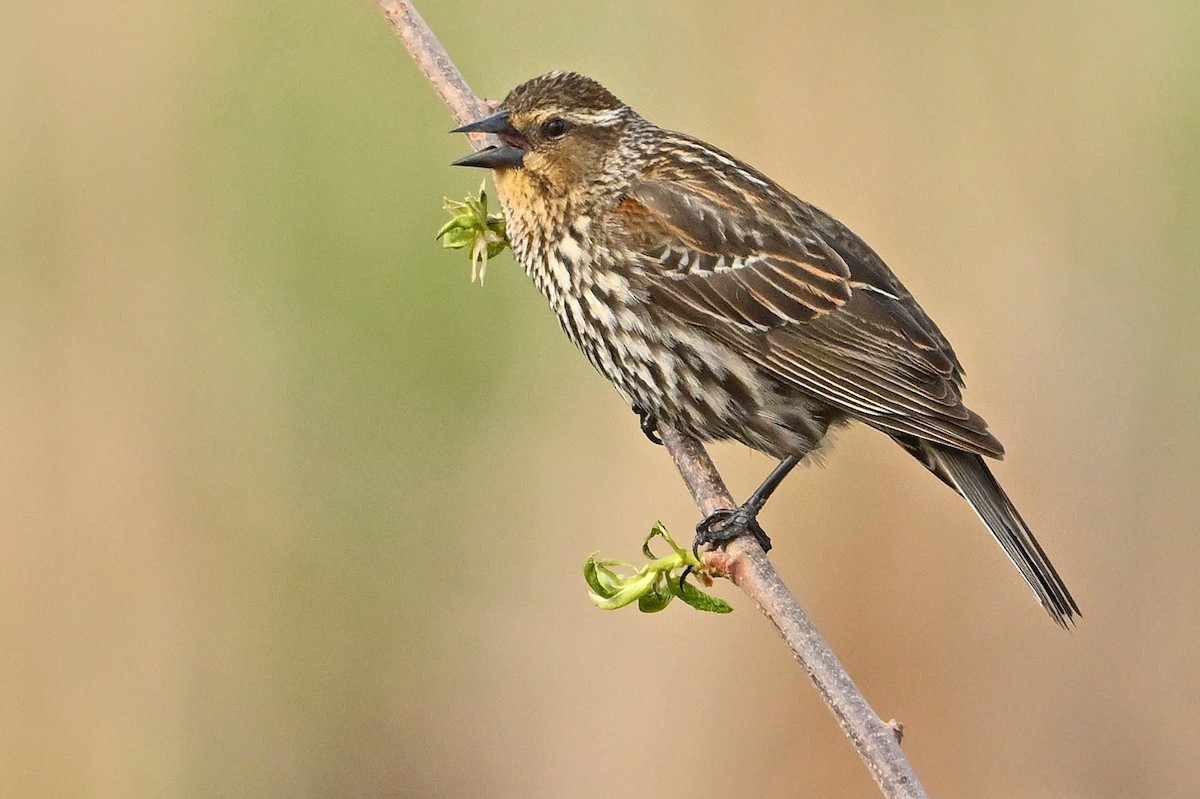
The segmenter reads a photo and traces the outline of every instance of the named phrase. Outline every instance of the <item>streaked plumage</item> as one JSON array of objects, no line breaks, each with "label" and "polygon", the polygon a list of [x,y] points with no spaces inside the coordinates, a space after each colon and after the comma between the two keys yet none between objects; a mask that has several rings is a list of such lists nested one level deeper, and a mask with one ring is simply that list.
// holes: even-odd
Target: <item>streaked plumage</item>
[{"label": "streaked plumage", "polygon": [[1079,609],[1027,527],[992,476],[981,456],[1000,457],[1004,451],[983,420],[962,403],[963,369],[945,337],[872,249],[838,221],[783,189],[764,175],[709,144],[650,124],[594,81],[573,73],[550,73],[519,86],[502,102],[499,114],[466,129],[496,132],[503,146],[462,159],[461,164],[492,167],[515,255],[549,302],[569,337],[634,406],[703,440],[733,439],[781,459],[815,451],[833,426],[855,419],[883,431],[969,501],[1000,542],[1053,618],[1062,625]]}]

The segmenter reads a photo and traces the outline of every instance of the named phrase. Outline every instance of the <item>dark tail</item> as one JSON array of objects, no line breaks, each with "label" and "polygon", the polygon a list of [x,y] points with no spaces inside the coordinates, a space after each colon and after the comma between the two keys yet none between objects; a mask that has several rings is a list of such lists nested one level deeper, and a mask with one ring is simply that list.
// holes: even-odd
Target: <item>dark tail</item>
[{"label": "dark tail", "polygon": [[1019,570],[1041,603],[1056,623],[1065,628],[1081,611],[1049,559],[1016,509],[979,455],[918,439],[897,437],[898,442],[968,501]]}]

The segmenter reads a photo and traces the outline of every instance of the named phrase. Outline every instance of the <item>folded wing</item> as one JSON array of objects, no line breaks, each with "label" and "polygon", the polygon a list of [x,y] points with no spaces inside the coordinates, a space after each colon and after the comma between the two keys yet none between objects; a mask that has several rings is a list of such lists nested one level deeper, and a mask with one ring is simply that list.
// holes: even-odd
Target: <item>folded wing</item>
[{"label": "folded wing", "polygon": [[618,209],[627,245],[640,256],[650,297],[663,312],[704,329],[781,380],[884,431],[913,436],[996,458],[1004,452],[981,418],[961,402],[962,370],[945,337],[873,251],[845,227],[754,173],[744,172],[727,181],[699,171],[644,179],[631,187]]}]

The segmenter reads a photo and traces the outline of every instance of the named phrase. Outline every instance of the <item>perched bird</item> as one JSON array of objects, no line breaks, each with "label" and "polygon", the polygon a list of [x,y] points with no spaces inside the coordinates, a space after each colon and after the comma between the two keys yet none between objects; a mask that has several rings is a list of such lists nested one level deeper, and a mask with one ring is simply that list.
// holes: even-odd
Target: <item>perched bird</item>
[{"label": "perched bird", "polygon": [[1056,622],[1064,627],[1080,611],[1058,573],[982,459],[1002,457],[1003,449],[982,418],[962,403],[963,369],[944,335],[874,251],[840,222],[790,193],[758,171],[704,141],[655,126],[589,77],[556,71],[513,88],[495,113],[453,131],[494,133],[501,141],[454,163],[492,169],[514,254],[551,306],[568,336],[642,417],[642,428],[652,439],[659,420],[704,441],[732,439],[781,460],[779,465],[743,506],[707,518],[697,528],[697,544],[721,544],[748,532],[770,547],[755,515],[788,471],[822,444],[831,428],[856,420],[884,432],[972,505]]}]

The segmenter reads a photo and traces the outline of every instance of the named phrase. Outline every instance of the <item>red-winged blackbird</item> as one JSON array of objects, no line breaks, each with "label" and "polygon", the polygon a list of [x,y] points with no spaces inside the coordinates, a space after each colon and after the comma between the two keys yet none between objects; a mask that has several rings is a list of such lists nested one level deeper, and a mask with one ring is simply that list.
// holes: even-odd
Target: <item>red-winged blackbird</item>
[{"label": "red-winged blackbird", "polygon": [[698,526],[698,541],[717,544],[748,531],[770,546],[754,518],[768,496],[793,466],[821,444],[830,428],[856,419],[888,435],[972,504],[1057,624],[1065,626],[1079,611],[1073,597],[980,456],[1001,457],[1004,451],[983,420],[961,403],[963,369],[944,335],[873,250],[840,222],[788,192],[756,170],[709,144],[651,124],[597,83],[579,74],[556,72],[533,79],[512,90],[495,114],[454,131],[494,133],[501,142],[454,163],[492,169],[514,254],[553,308],[568,336],[641,416],[648,436],[658,419],[705,441],[731,438],[782,460],[770,477],[741,509],[712,516]]}]

